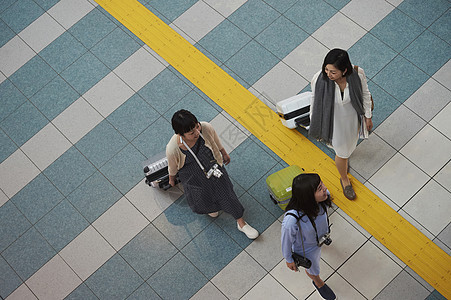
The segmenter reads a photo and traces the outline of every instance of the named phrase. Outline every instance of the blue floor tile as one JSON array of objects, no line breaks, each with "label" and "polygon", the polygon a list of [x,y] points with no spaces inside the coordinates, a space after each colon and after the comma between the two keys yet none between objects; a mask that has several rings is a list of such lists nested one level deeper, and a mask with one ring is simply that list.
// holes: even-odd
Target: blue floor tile
[{"label": "blue floor tile", "polygon": [[124,31],[119,28],[116,28],[97,44],[91,48],[91,52],[101,61],[107,66],[111,69],[114,69],[136,51],[141,47],[128,35]]},{"label": "blue floor tile", "polygon": [[0,47],[2,47],[10,40],[15,36],[15,34],[9,27],[9,26],[0,19]]},{"label": "blue floor tile", "polygon": [[131,266],[140,276],[146,280],[149,278],[171,258],[177,253],[177,249],[172,245],[170,241],[163,236],[151,223],[146,228],[137,235],[118,252]]},{"label": "blue floor tile", "polygon": [[[207,278],[200,273],[183,255],[179,253],[174,257],[146,282],[164,299],[188,299],[192,296],[208,282]],[[177,284],[168,284],[168,282],[173,282],[174,278],[179,278],[181,275],[181,270],[183,270],[183,280],[177,280]]]},{"label": "blue floor tile", "polygon": [[280,61],[278,58],[255,41],[251,41],[225,63],[230,69],[244,80],[251,86],[276,65]]},{"label": "blue floor tile", "polygon": [[398,5],[398,9],[404,12],[424,26],[427,27],[440,17],[451,5],[449,1],[445,0],[421,1],[423,0],[404,0]]},{"label": "blue floor tile", "polygon": [[147,1],[150,5],[152,12],[157,11],[165,17],[170,22],[174,21],[177,18],[198,1],[196,0],[174,0],[170,1],[162,0],[154,0],[152,1]]},{"label": "blue floor tile", "polygon": [[222,269],[236,257],[243,249],[232,239],[217,225],[212,223],[206,228],[181,250],[185,257],[210,280]]},{"label": "blue floor tile", "polygon": [[447,43],[428,30],[426,30],[400,54],[431,76],[433,75],[448,61],[451,54],[451,46]]},{"label": "blue floor tile", "polygon": [[66,300],[77,300],[81,299],[86,300],[96,300],[100,299],[96,296],[94,294],[86,285],[86,284],[83,283],[80,285],[68,295],[65,299]]},{"label": "blue floor tile", "polygon": [[192,211],[187,202],[185,196],[182,196],[165,210],[164,213],[157,217],[153,222],[154,226],[179,249],[181,249],[187,244],[207,226],[212,222],[212,218],[205,215],[200,215],[193,212]]},{"label": "blue floor tile", "polygon": [[222,63],[226,61],[242,48],[245,45],[252,39],[249,36],[235,25],[226,19],[217,26],[201,39],[198,43]]},{"label": "blue floor tile", "polygon": [[141,97],[162,114],[166,112],[170,108],[179,101],[187,94],[191,91],[191,88],[180,79],[172,72],[168,69],[165,69],[152,80],[143,87],[138,93]]},{"label": "blue floor tile", "polygon": [[0,207],[0,228],[3,228],[0,232],[0,252],[2,252],[32,226],[31,224],[25,217],[17,208],[12,201],[8,201]]},{"label": "blue floor tile", "polygon": [[3,130],[0,130],[0,163],[2,162],[18,149],[18,148],[14,142],[5,134]]},{"label": "blue floor tile", "polygon": [[0,84],[0,101],[1,105],[0,114],[0,122],[2,121],[10,114],[14,111],[27,100],[25,96],[13,85],[11,81],[6,80]]},{"label": "blue floor tile", "polygon": [[324,1],[320,0],[300,0],[291,8],[284,14],[290,20],[311,35],[315,31],[337,12],[337,10]]},{"label": "blue floor tile", "polygon": [[94,9],[84,17],[68,30],[71,34],[81,42],[86,48],[90,49],[111,32],[118,26],[108,18],[98,9]]},{"label": "blue floor tile", "polygon": [[274,9],[281,13],[283,13],[285,12],[297,2],[297,0],[265,0],[265,4],[266,3],[272,7]]},{"label": "blue floor tile", "polygon": [[164,118],[160,117],[158,120],[153,123],[144,131],[133,140],[132,143],[138,150],[148,158],[152,157],[160,153],[165,152],[166,146],[170,139],[174,134],[172,127],[170,122]]},{"label": "blue floor tile", "polygon": [[199,121],[205,121],[209,122],[219,114],[219,111],[217,110],[203,99],[197,92],[191,91],[170,109],[164,115],[167,120],[171,120],[174,113],[180,109],[184,109],[188,110],[194,114]]},{"label": "blue floor tile", "polygon": [[56,253],[54,249],[50,246],[33,226],[1,254],[8,263],[24,281],[26,280],[52,258]]},{"label": "blue floor tile", "polygon": [[80,152],[92,163],[99,169],[104,164],[123,148],[128,142],[107,120],[103,120],[79,141],[75,145]]},{"label": "blue floor tile", "polygon": [[0,13],[1,13],[11,6],[11,5],[17,1],[18,0],[5,0],[0,2]]},{"label": "blue floor tile", "polygon": [[123,135],[130,141],[134,139],[139,134],[151,124],[160,116],[156,110],[154,109],[146,102],[142,98],[139,94],[135,94],[111,114],[106,119]]},{"label": "blue floor tile", "polygon": [[15,272],[1,256],[0,257],[0,294],[4,299],[18,287],[22,284],[23,281],[20,278]]},{"label": "blue floor tile", "polygon": [[75,190],[70,194],[67,198],[76,209],[91,223],[95,221],[100,216],[120,199],[122,195],[101,173],[96,172],[85,181]]},{"label": "blue floor tile", "polygon": [[335,8],[335,9],[340,10],[350,2],[352,0],[326,0],[326,2]]},{"label": "blue floor tile", "polygon": [[144,173],[142,173],[142,163],[146,158],[130,143],[101,168],[101,171],[110,182],[124,195],[141,180],[144,178]]},{"label": "blue floor tile", "polygon": [[145,282],[131,295],[126,299],[133,300],[157,300],[161,299],[149,285]]},{"label": "blue floor tile", "polygon": [[66,82],[59,76],[57,76],[33,96],[30,100],[49,120],[53,120],[57,116],[69,106],[76,100],[81,96]]},{"label": "blue floor tile", "polygon": [[[235,180],[246,190],[247,190],[253,185],[265,174],[277,164],[276,160],[254,142],[248,138],[248,139],[239,145],[236,149],[231,152],[231,162],[227,167],[229,175]],[[253,170],[249,172],[243,172],[243,166],[246,166],[246,170]],[[254,158],[258,157],[258,159]]]},{"label": "blue floor tile", "polygon": [[54,249],[58,252],[60,251],[85,229],[89,226],[88,221],[65,199],[36,224],[36,228]]},{"label": "blue floor tile", "polygon": [[125,299],[136,289],[143,283],[143,279],[117,254],[111,258],[91,276],[85,281],[86,285],[101,299]]},{"label": "blue floor tile", "polygon": [[451,27],[449,23],[451,19],[451,10],[449,10],[444,14],[435,22],[428,29],[445,41],[450,42],[451,40]]},{"label": "blue floor tile", "polygon": [[369,81],[368,85],[374,101],[374,109],[372,118],[373,124],[373,131],[402,104],[373,82]]},{"label": "blue floor tile", "polygon": [[21,146],[38,132],[46,125],[48,124],[49,120],[44,117],[29,101],[27,101],[0,123],[0,126],[4,131],[17,145]]},{"label": "blue floor tile", "polygon": [[426,29],[409,16],[397,9],[392,10],[386,17],[372,28],[369,32],[380,40],[385,43],[396,51],[400,52],[406,47]]},{"label": "blue floor tile", "polygon": [[428,75],[401,56],[398,56],[392,61],[373,78],[372,80],[397,100],[402,103],[412,95],[429,77]]},{"label": "blue floor tile", "polygon": [[291,52],[308,37],[308,34],[297,26],[292,22],[283,16],[281,16],[270,25],[254,39],[265,47],[269,51],[280,59],[282,59]]},{"label": "blue floor tile", "polygon": [[64,71],[60,74],[78,93],[82,95],[91,88],[111,71],[90,52],[86,52],[81,58],[76,61]]},{"label": "blue floor tile", "polygon": [[21,32],[21,31],[38,18],[44,13],[44,10],[39,6],[32,0],[18,0],[6,9],[1,15],[2,20],[7,23],[9,27],[17,33]]},{"label": "blue floor tile", "polygon": [[34,0],[35,2],[45,10],[47,10],[54,6],[55,4],[59,2],[59,0]]},{"label": "blue floor tile", "polygon": [[353,64],[361,67],[364,71],[367,79],[371,79],[374,76],[392,60],[397,54],[397,53],[371,34],[367,34],[363,37],[348,50],[349,55]]},{"label": "blue floor tile", "polygon": [[67,196],[84,181],[95,172],[95,169],[89,161],[85,158],[82,155],[75,147],[71,147],[53,163],[47,168],[43,172],[62,193]]},{"label": "blue floor tile", "polygon": [[33,225],[34,224],[57,205],[64,197],[46,177],[41,173],[35,178],[13,197],[10,199]]},{"label": "blue floor tile", "polygon": [[24,95],[29,98],[31,97],[44,86],[54,78],[58,75],[43,59],[38,56],[35,56],[30,60],[12,75],[9,78]]},{"label": "blue floor tile", "polygon": [[58,73],[60,73],[64,70],[88,50],[68,32],[65,32],[39,53],[42,58]]},{"label": "blue floor tile", "polygon": [[260,0],[248,0],[232,14],[228,19],[230,21],[253,38],[261,32],[279,17],[280,13],[275,10],[264,2]]}]

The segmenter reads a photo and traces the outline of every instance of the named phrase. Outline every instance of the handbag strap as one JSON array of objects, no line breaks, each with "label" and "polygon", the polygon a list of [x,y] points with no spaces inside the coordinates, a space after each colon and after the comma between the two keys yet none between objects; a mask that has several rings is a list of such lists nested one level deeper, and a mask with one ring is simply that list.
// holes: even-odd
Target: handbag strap
[{"label": "handbag strap", "polygon": [[[184,145],[190,152],[193,156],[200,167],[204,173],[206,173],[205,169],[199,160],[196,155],[192,150],[186,143],[180,135],[180,139],[181,141]],[[200,136],[205,140],[201,132],[199,132]]]},{"label": "handbag strap", "polygon": [[297,225],[299,229],[301,236],[301,240],[303,251],[304,257],[306,257],[305,254],[304,244],[303,241],[301,225],[300,224],[300,219],[306,214],[303,214],[303,215],[299,217],[292,213],[288,213],[285,215],[290,215],[296,218]]}]

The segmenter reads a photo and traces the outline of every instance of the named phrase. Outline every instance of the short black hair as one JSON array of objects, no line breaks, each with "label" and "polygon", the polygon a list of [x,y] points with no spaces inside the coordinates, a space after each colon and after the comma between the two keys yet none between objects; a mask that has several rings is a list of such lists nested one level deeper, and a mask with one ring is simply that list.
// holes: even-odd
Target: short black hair
[{"label": "short black hair", "polygon": [[197,119],[190,111],[184,109],[178,110],[180,111],[175,112],[173,116],[171,121],[172,123],[172,127],[176,134],[183,135],[188,132],[192,131],[197,125],[199,123]]},{"label": "short black hair", "polygon": [[346,51],[342,49],[335,48],[330,51],[329,52],[326,56],[323,63],[322,68],[322,70],[323,78],[327,79],[328,78],[326,73],[325,70],[326,65],[331,64],[335,66],[338,69],[343,72],[347,71],[346,72],[345,76],[349,76],[353,72],[353,68],[348,55],[347,51]]},{"label": "short black hair", "polygon": [[[309,218],[314,219],[318,216],[320,210],[319,203],[317,203],[315,198],[315,194],[321,182],[321,179],[319,175],[315,173],[302,173],[294,178],[292,184],[292,197],[290,201],[285,210],[286,211],[293,209],[297,211],[301,211],[309,217]],[[328,195],[328,199],[321,203],[321,205],[326,205],[331,207],[331,199]]]}]

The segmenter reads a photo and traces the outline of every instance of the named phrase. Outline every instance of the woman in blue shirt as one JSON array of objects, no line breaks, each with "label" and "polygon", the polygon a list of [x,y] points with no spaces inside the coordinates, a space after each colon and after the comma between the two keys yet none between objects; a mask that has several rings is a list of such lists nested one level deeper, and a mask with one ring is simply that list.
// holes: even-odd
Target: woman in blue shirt
[{"label": "woman in blue shirt", "polygon": [[[296,266],[292,257],[292,251],[309,259],[312,263],[311,267],[305,270],[307,275],[311,278],[315,287],[324,299],[336,299],[335,294],[320,277],[320,264],[321,248],[324,238],[330,232],[327,211],[327,207],[331,207],[331,199],[330,194],[325,186],[322,182],[318,174],[301,174],[293,179],[292,188],[292,197],[286,208],[286,212],[282,224],[282,234],[281,238],[282,246],[282,252],[288,268],[294,271],[298,271]],[[324,243],[330,244],[330,239]],[[301,227],[301,233],[299,230],[298,223]]]}]

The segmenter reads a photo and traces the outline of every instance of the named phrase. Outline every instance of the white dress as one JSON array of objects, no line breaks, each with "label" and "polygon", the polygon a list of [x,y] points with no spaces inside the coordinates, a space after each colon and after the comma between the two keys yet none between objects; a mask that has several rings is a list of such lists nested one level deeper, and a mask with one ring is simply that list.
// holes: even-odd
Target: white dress
[{"label": "white dress", "polygon": [[[344,90],[344,94],[342,99],[340,88],[336,82],[335,84],[335,89],[334,118],[332,142],[332,146],[338,157],[343,158],[349,158],[355,149],[359,138],[359,119],[357,114],[351,103],[348,83]],[[366,118],[371,118],[371,95],[368,89],[366,78],[363,69],[359,68],[358,74],[362,85],[362,89],[365,114]],[[318,78],[321,74],[321,70],[314,75],[311,84],[312,92],[311,107],[313,107],[315,86]]]}]

